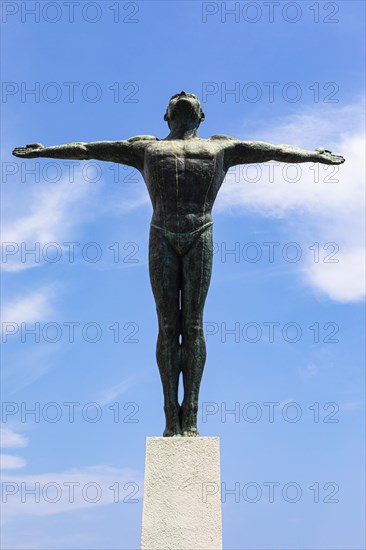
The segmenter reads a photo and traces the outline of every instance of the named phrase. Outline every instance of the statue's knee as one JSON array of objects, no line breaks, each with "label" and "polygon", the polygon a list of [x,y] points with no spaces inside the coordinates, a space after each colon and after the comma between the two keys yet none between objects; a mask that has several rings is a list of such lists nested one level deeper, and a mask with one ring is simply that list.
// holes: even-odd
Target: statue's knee
[{"label": "statue's knee", "polygon": [[161,332],[164,336],[166,339],[171,340],[179,337],[180,331],[180,327],[178,321],[164,320],[159,323],[159,327]]},{"label": "statue's knee", "polygon": [[203,333],[203,328],[201,319],[188,319],[183,322],[183,335],[187,338],[196,338],[202,335]]}]

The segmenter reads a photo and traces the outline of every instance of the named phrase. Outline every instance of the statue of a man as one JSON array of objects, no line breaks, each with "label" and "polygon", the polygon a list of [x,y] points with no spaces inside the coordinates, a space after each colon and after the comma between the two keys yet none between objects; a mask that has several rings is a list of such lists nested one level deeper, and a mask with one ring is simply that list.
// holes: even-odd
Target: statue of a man
[{"label": "statue of a man", "polygon": [[[197,130],[204,117],[201,105],[196,95],[182,91],[171,98],[164,117],[170,129],[169,135],[162,140],[150,135],[142,135],[119,141],[79,142],[49,147],[36,143],[14,149],[13,154],[20,158],[36,158],[43,157],[78,160],[92,159],[123,164],[136,168],[143,175],[153,206],[149,245],[149,272],[156,305],[159,327],[156,355],[163,387],[166,422],[164,436],[198,436],[197,419],[199,388],[206,358],[206,349],[203,330],[203,310],[211,278],[213,248],[212,237],[212,210],[217,194],[229,168],[238,164],[259,163],[274,160],[289,163],[317,162],[330,165],[342,164],[345,159],[324,149],[309,151],[285,145],[274,145],[262,142],[247,142],[224,135],[215,135],[208,139],[199,138]],[[180,405],[178,399],[178,387],[180,372],[183,376],[184,398]]]}]

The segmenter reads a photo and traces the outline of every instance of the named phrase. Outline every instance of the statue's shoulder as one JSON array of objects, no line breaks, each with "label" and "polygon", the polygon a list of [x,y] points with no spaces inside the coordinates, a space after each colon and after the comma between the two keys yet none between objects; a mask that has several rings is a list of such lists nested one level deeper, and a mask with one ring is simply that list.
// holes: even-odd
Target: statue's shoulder
[{"label": "statue's shoulder", "polygon": [[127,140],[130,143],[141,141],[156,141],[159,139],[154,136],[150,135],[138,135],[133,137],[132,137]]},{"label": "statue's shoulder", "polygon": [[218,134],[211,136],[210,140],[215,140],[232,141],[237,141],[237,138],[232,137],[232,136],[221,134]]}]

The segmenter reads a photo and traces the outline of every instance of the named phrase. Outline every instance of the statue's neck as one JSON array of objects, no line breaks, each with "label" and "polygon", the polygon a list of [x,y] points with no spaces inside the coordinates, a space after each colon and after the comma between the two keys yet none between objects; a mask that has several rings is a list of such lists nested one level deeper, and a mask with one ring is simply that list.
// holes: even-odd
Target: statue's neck
[{"label": "statue's neck", "polygon": [[166,139],[169,140],[179,140],[177,139],[185,140],[197,138],[199,138],[199,137],[196,131],[185,131],[183,132],[170,132]]},{"label": "statue's neck", "polygon": [[185,140],[199,138],[197,131],[198,127],[196,124],[191,126],[183,125],[171,125],[169,135],[164,139],[171,140],[180,139]]}]

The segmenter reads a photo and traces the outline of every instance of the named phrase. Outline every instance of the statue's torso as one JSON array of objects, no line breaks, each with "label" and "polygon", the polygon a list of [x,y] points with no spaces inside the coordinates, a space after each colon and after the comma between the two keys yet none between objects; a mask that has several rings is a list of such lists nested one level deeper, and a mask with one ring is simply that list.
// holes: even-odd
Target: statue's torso
[{"label": "statue's torso", "polygon": [[153,215],[152,222],[171,231],[182,232],[187,232],[195,230],[212,219],[211,212],[217,193],[224,179],[226,173],[223,161],[223,149],[218,141],[197,138],[185,140],[155,140],[144,144],[144,153],[143,174],[151,199],[153,207]]}]

